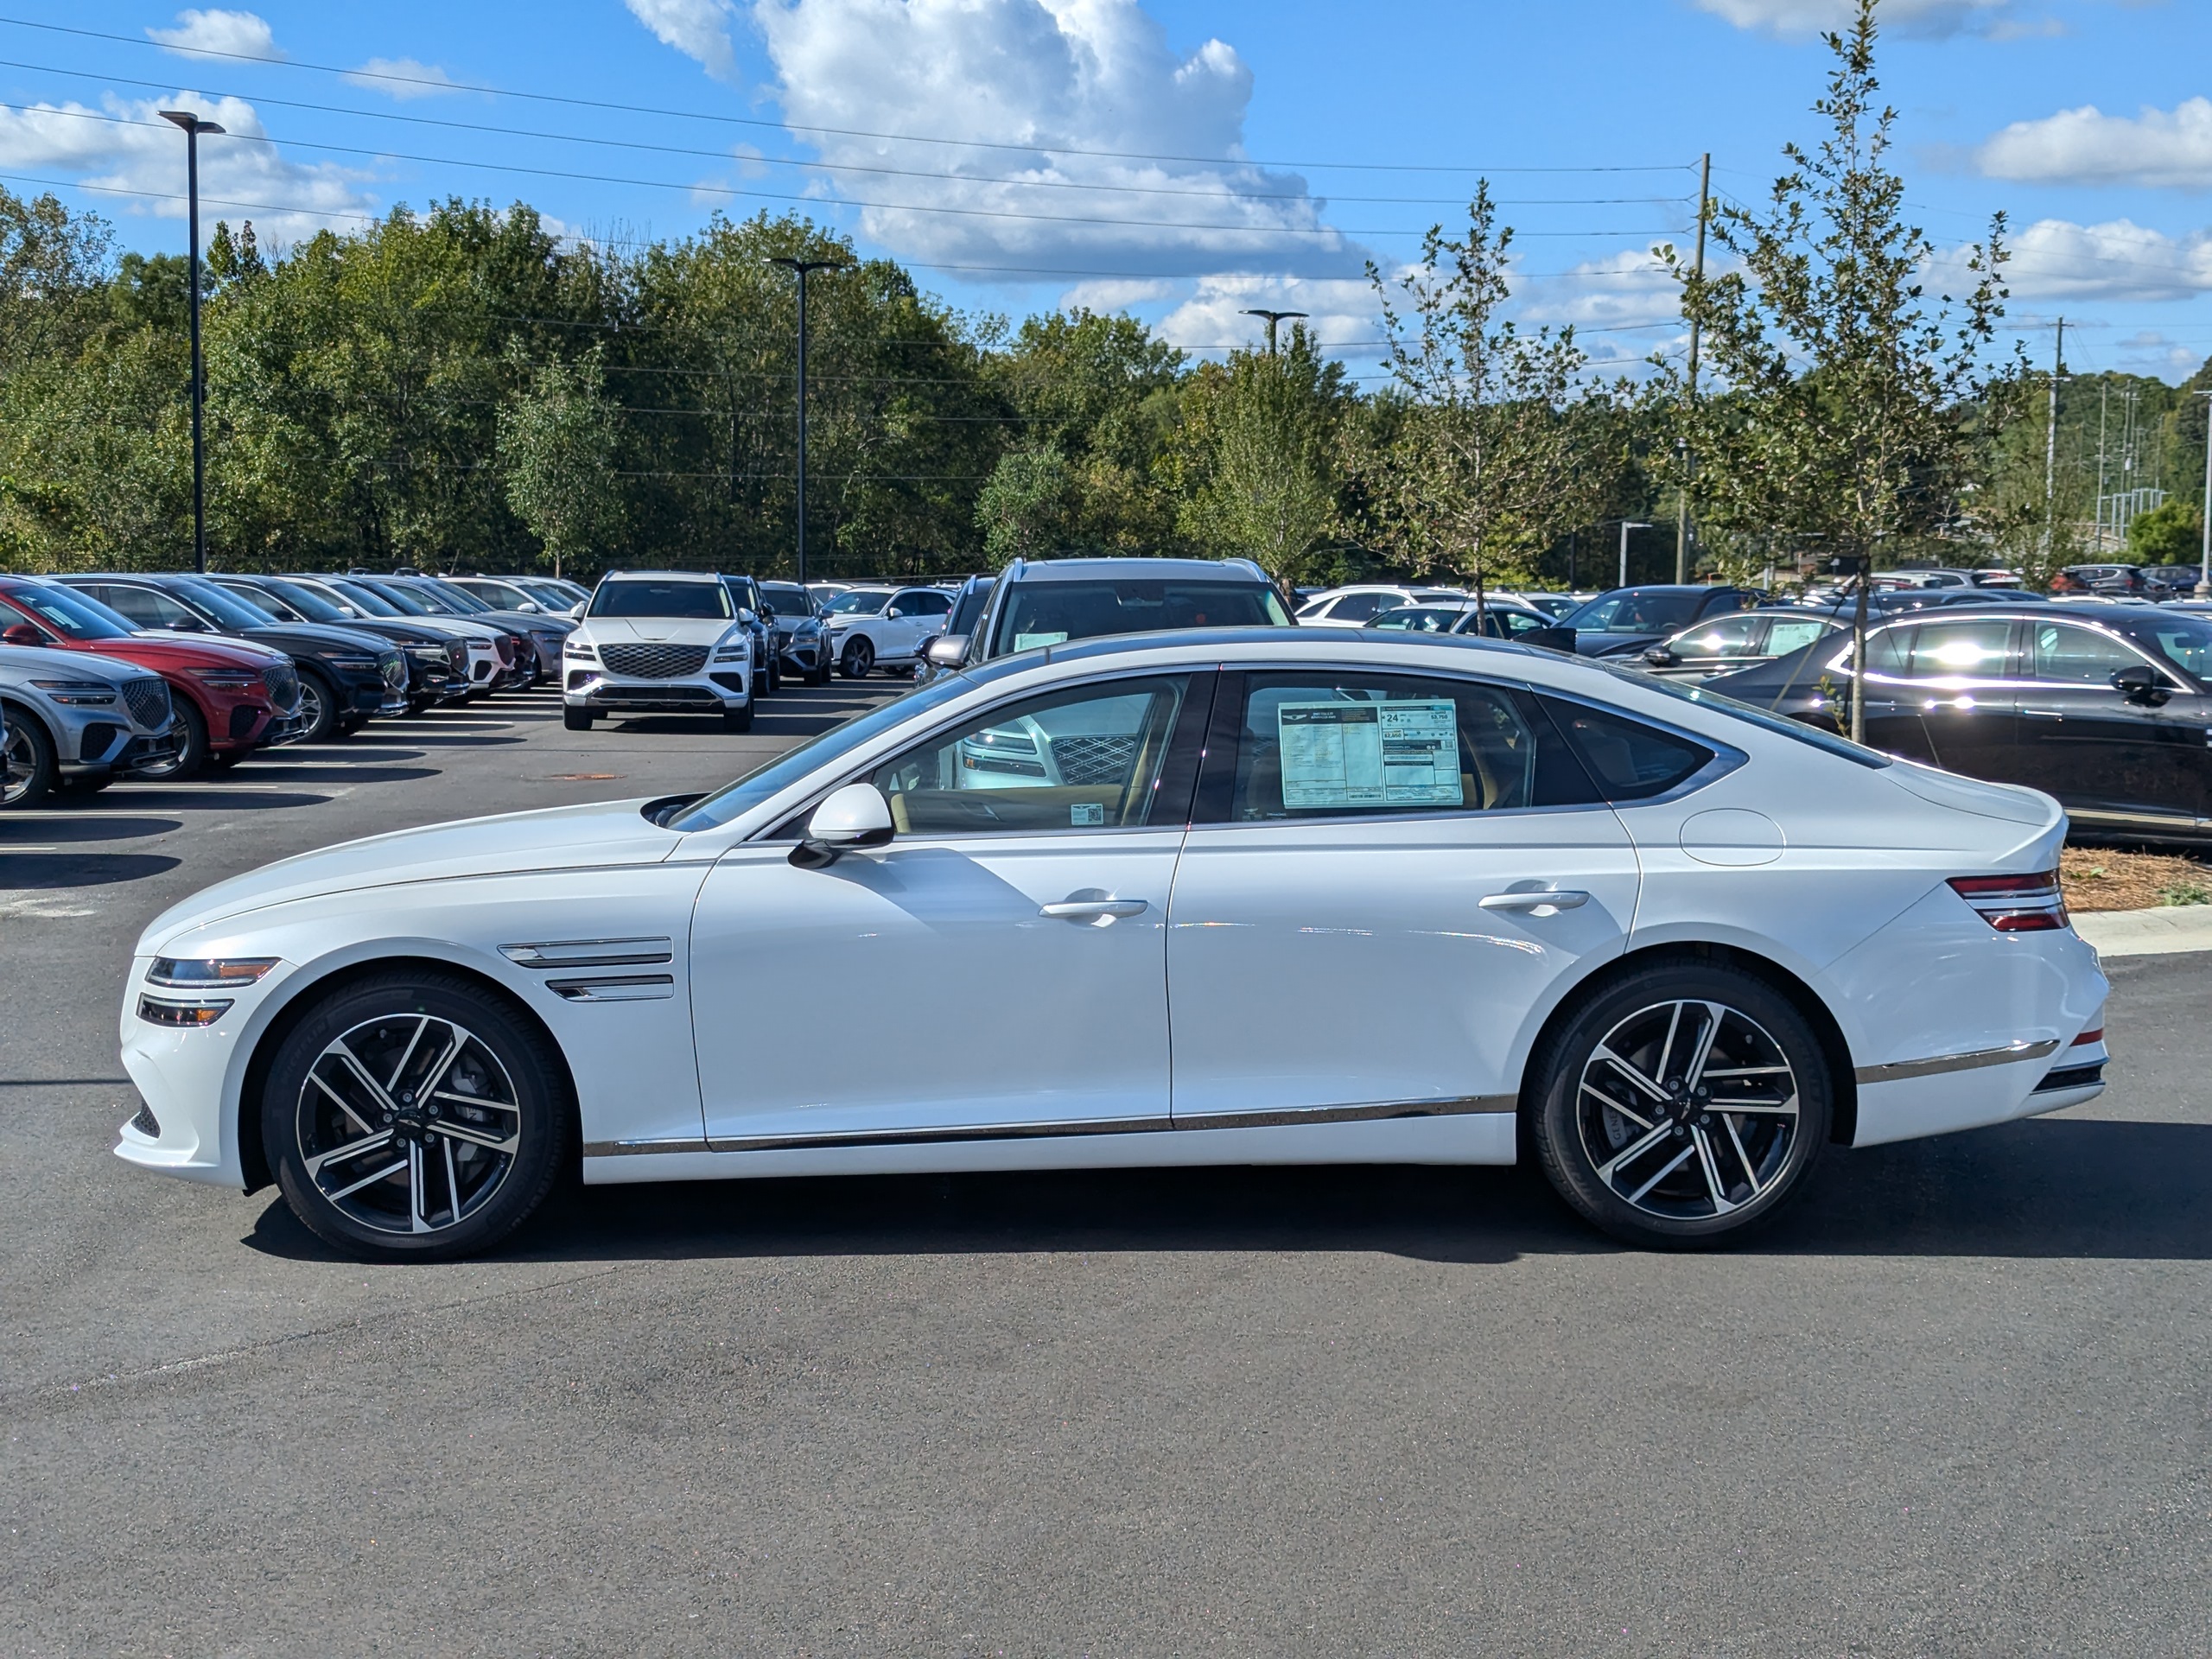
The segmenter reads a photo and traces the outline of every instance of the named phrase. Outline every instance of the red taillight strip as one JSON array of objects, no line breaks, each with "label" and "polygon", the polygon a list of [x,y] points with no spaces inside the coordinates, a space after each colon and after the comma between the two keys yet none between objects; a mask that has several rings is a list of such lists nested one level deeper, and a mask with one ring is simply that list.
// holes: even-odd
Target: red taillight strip
[{"label": "red taillight strip", "polygon": [[2069,925],[2057,870],[2031,874],[1950,878],[1948,885],[1993,927],[2001,931],[2056,931]]},{"label": "red taillight strip", "polygon": [[2104,1036],[2104,1028],[2101,1026],[2083,1032],[2073,1040],[2072,1046],[2083,1046],[2102,1042]]}]

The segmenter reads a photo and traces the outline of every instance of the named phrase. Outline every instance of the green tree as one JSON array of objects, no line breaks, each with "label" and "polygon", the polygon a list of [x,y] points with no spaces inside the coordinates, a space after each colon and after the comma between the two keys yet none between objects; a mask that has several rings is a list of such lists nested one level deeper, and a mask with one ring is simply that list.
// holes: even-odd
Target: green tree
[{"label": "green tree", "polygon": [[538,539],[556,577],[569,566],[603,558],[622,524],[622,498],[615,467],[619,417],[606,398],[597,352],[574,362],[552,362],[529,370],[528,389],[501,406],[498,418],[498,448],[509,505]]},{"label": "green tree", "polygon": [[1047,442],[1040,447],[1012,450],[1002,455],[976,499],[976,520],[983,535],[983,551],[992,569],[1002,569],[1015,557],[1036,557],[1059,550],[1065,545],[1074,513],[1072,473],[1058,446]]},{"label": "green tree", "polygon": [[1400,302],[1371,263],[1369,276],[1381,299],[1395,392],[1402,404],[1388,448],[1372,459],[1377,516],[1391,543],[1417,573],[1441,572],[1472,582],[1479,606],[1487,588],[1503,578],[1527,579],[1537,557],[1584,518],[1573,412],[1591,397],[1577,385],[1586,361],[1570,329],[1524,332],[1501,314],[1511,296],[1508,272],[1512,231],[1498,225],[1486,181],[1480,181],[1463,238],[1446,238],[1439,226],[1426,234],[1421,260],[1399,280]]},{"label": "green tree", "polygon": [[1743,535],[1814,538],[1829,553],[1859,562],[1955,522],[1977,457],[1976,416],[2005,410],[2013,382],[1985,366],[2002,312],[2005,219],[1996,217],[1986,242],[1966,251],[1964,298],[1929,298],[1923,284],[1939,250],[1902,217],[1904,181],[1890,165],[1896,111],[1879,104],[1875,65],[1878,0],[1859,0],[1851,29],[1825,37],[1835,60],[1825,95],[1812,106],[1830,125],[1817,150],[1785,145],[1787,166],[1762,209],[1723,203],[1715,212],[1713,234],[1737,267],[1700,277],[1670,246],[1659,250],[1681,288],[1685,315],[1699,322],[1721,395],[1694,401],[1673,359],[1657,359],[1662,386],[1697,470],[1684,480],[1700,521]]},{"label": "green tree", "polygon": [[2196,563],[2202,559],[2203,517],[2196,502],[2179,497],[2171,497],[2157,507],[2130,520],[2127,531],[2126,552],[2129,561],[2145,565]]}]

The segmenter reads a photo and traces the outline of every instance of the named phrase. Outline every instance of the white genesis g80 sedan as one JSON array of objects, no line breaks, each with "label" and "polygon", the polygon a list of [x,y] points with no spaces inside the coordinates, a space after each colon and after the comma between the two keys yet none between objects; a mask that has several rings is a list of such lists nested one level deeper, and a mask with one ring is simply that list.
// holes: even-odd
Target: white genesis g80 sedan
[{"label": "white genesis g80 sedan", "polygon": [[[1893,760],[1707,693],[1554,653],[1457,637],[1240,629],[1130,637],[1036,649],[938,677],[708,796],[554,809],[382,836],[289,859],[211,888],[157,918],[139,941],[122,1011],[123,1058],[145,1101],[116,1150],[144,1168],[252,1190],[273,1180],[308,1227],[361,1255],[420,1258],[484,1249],[523,1221],[566,1167],[594,1183],[862,1173],[1333,1162],[1510,1164],[1528,1147],[1567,1203],[1601,1229],[1645,1245],[1696,1245],[1738,1236],[1788,1202],[1823,1152],[1992,1123],[2086,1101],[2101,1090],[2104,976],[2064,913],[2055,876],[2066,819],[2048,797]],[[984,1023],[1021,1041],[943,1041],[918,1065],[910,1031],[975,1032]],[[825,1039],[763,1046],[761,1029]]]}]

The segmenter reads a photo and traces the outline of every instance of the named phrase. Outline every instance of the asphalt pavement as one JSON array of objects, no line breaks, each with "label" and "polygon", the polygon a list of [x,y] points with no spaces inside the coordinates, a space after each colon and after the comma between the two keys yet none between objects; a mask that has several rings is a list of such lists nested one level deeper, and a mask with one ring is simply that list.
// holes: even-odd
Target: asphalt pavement
[{"label": "asphalt pavement", "polygon": [[[114,1055],[121,980],[137,931],[176,897],[275,857],[359,835],[477,813],[709,786],[895,688],[839,684],[788,694],[743,738],[675,719],[568,734],[542,697],[374,726],[349,743],[279,752],[205,783],[129,786],[0,822],[0,1643],[5,1654],[2201,1654],[2212,1650],[2212,953],[2115,960],[2110,1090],[2090,1106],[2018,1125],[1829,1158],[1808,1202],[1745,1251],[1664,1256],[1620,1249],[1570,1220],[1530,1172],[1387,1169],[1123,1173],[623,1187],[573,1193],[493,1260],[371,1268],[332,1255],[275,1198],[160,1181],[108,1155],[132,1100]],[[760,1043],[836,1045],[840,1028],[899,1011],[846,1007],[824,986],[821,1029],[760,1031]],[[915,1060],[977,1033],[914,1029]]]}]

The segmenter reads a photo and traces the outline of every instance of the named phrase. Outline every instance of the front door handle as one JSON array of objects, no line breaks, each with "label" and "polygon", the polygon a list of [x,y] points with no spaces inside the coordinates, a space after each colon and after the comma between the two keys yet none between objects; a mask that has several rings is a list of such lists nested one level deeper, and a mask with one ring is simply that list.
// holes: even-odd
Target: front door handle
[{"label": "front door handle", "polygon": [[1497,893],[1484,897],[1478,902],[1480,909],[1493,911],[1547,912],[1577,908],[1588,903],[1592,895],[1585,890],[1538,890]]},{"label": "front door handle", "polygon": [[1043,905],[1039,915],[1048,918],[1096,922],[1103,922],[1139,915],[1148,908],[1147,900],[1100,899],[1071,899]]}]

